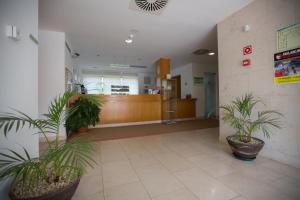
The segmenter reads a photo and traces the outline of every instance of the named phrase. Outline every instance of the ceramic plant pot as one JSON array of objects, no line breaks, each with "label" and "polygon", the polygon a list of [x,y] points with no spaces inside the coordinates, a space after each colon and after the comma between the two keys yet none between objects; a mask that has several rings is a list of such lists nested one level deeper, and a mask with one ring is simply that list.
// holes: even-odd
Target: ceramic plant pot
[{"label": "ceramic plant pot", "polygon": [[251,160],[255,159],[258,154],[263,147],[265,143],[261,140],[257,138],[253,137],[251,137],[251,142],[246,143],[239,141],[238,137],[235,135],[231,135],[233,136],[229,136],[226,138],[231,148],[234,155],[235,156],[240,159],[245,160]]},{"label": "ceramic plant pot", "polygon": [[17,198],[11,191],[9,194],[11,200],[71,200],[77,188],[80,181],[81,180],[78,180],[60,189],[43,195],[38,197],[28,198]]}]

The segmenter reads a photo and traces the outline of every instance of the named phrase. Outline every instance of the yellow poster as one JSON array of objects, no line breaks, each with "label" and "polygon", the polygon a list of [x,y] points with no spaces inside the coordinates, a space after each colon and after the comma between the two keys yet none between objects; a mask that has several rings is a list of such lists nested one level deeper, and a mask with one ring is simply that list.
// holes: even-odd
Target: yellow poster
[{"label": "yellow poster", "polygon": [[280,84],[290,83],[295,82],[300,82],[300,75],[297,75],[295,76],[279,77],[275,77],[274,79],[275,83],[279,85]]},{"label": "yellow poster", "polygon": [[274,82],[279,85],[282,84],[296,82],[300,82],[300,48],[296,48],[298,49],[294,49],[274,54],[274,67],[275,71],[274,76]]}]

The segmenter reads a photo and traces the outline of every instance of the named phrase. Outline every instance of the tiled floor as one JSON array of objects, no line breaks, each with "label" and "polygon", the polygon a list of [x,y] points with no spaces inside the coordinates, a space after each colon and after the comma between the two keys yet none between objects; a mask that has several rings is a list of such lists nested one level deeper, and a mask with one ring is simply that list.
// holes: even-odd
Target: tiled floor
[{"label": "tiled floor", "polygon": [[95,158],[100,165],[91,170],[83,177],[73,200],[232,200],[273,200],[300,199],[300,170],[260,156],[256,160],[251,162],[241,161],[233,158],[227,145],[218,144],[218,128],[212,128],[193,131],[143,137],[99,142],[94,143],[97,151]]}]

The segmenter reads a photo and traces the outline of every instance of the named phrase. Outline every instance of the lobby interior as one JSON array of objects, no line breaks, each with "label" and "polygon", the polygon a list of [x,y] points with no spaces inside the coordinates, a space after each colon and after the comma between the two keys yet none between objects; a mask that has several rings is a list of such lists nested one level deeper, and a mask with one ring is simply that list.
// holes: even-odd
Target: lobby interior
[{"label": "lobby interior", "polygon": [[[93,95],[101,104],[97,122],[81,133],[74,132],[72,138],[63,126],[59,127],[59,140],[64,143],[78,135],[88,140],[95,149],[93,157],[97,164],[83,175],[72,199],[77,200],[265,200],[300,199],[300,104],[300,2],[296,0],[208,0],[204,1],[188,0],[119,0],[115,1],[93,0],[0,0],[0,93],[0,160],[8,147],[20,153],[25,147],[32,158],[43,155],[47,138],[26,128],[19,134],[6,134],[7,129],[2,121],[3,113],[19,110],[34,118],[44,117],[49,111],[50,102],[59,95],[76,90],[79,95]],[[260,127],[250,135],[263,141],[263,149],[251,159],[241,158],[238,154],[237,146],[233,147],[228,138],[242,128],[228,118],[230,109],[223,108],[234,100],[246,98],[249,93],[259,101],[249,118],[253,119],[265,114],[262,110],[273,110],[280,118],[270,118],[268,130]],[[0,199],[9,200],[10,180],[0,180]],[[290,67],[283,66],[288,62]]]}]

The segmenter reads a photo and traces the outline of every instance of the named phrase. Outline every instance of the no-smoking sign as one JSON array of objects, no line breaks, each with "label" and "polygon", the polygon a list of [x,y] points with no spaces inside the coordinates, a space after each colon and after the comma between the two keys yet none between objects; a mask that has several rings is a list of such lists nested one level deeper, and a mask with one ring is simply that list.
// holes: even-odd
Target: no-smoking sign
[{"label": "no-smoking sign", "polygon": [[252,45],[247,45],[249,46],[245,46],[243,49],[243,54],[246,55],[253,53],[252,52]]}]

